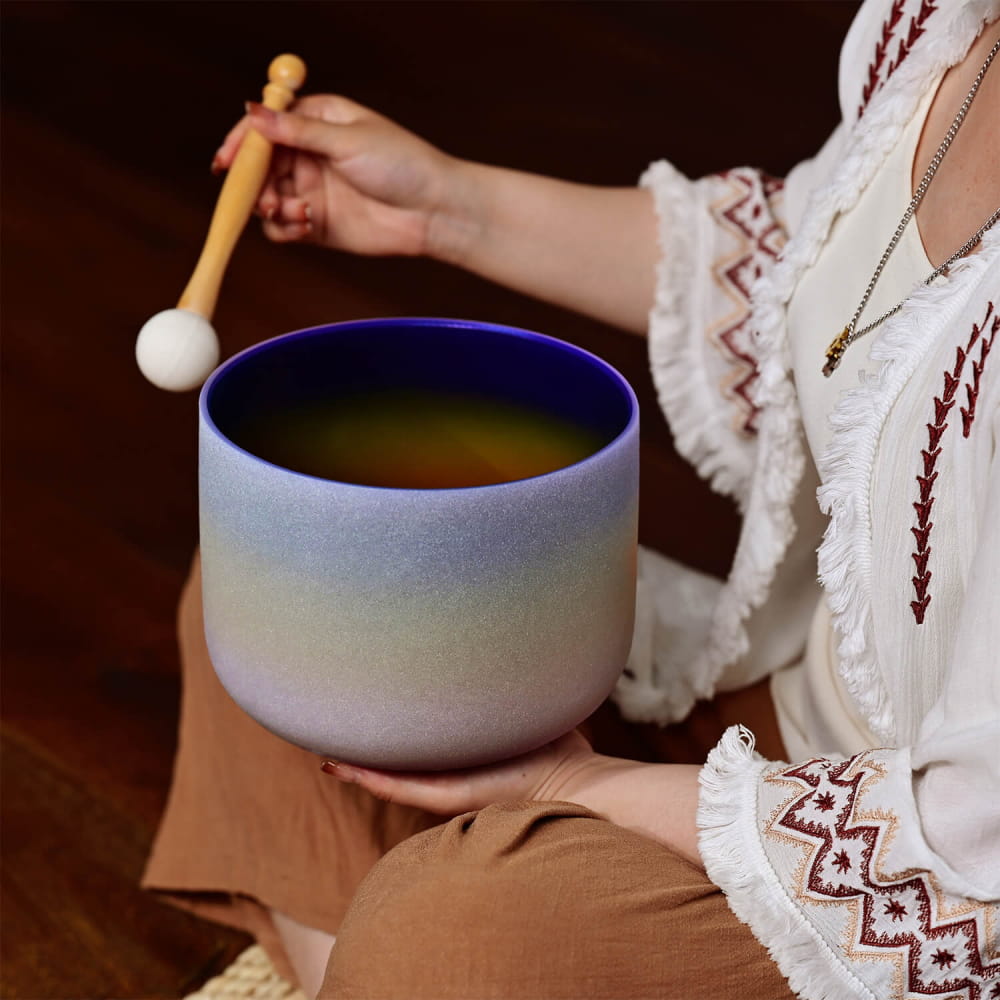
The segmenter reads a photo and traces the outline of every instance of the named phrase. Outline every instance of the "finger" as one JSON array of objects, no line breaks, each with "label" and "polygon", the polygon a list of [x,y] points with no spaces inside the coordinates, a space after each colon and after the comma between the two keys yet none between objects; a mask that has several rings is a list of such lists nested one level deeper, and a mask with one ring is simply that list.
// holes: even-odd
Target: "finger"
[{"label": "finger", "polygon": [[258,199],[256,207],[256,214],[266,221],[270,222],[276,218],[280,209],[281,197],[273,185],[268,185],[262,191]]},{"label": "finger", "polygon": [[[350,124],[367,115],[374,114],[369,109],[347,98],[334,95],[307,95],[294,103],[289,110],[298,115],[309,117],[332,124]],[[249,116],[245,114],[231,129],[214,155],[212,163],[213,174],[229,168],[251,124]]]},{"label": "finger", "polygon": [[283,146],[273,146],[269,175],[269,179],[276,183],[294,177],[296,161],[298,157],[296,151]]},{"label": "finger", "polygon": [[273,242],[278,243],[301,242],[306,241],[312,238],[314,231],[313,223],[309,220],[301,221],[286,221],[276,218],[264,220],[262,227],[266,237]]},{"label": "finger", "polygon": [[465,772],[402,773],[357,767],[326,759],[322,765],[323,771],[346,783],[358,784],[376,797],[385,801],[402,804],[441,815],[454,815],[482,807],[495,800],[481,780],[474,782],[468,779]]},{"label": "finger", "polygon": [[282,201],[286,194],[293,194],[293,173],[295,152],[282,147],[275,147],[273,153],[267,176],[261,190],[256,207],[257,214],[268,220],[275,218],[280,212]]},{"label": "finger", "polygon": [[350,124],[364,117],[374,114],[371,110],[345,97],[334,95],[313,94],[301,98],[287,109],[296,113],[318,118],[332,124]]},{"label": "finger", "polygon": [[282,112],[274,111],[254,102],[248,102],[247,109],[250,125],[273,143],[318,154],[336,160],[348,156],[353,152],[352,131],[348,125],[326,121],[315,117],[294,112]]},{"label": "finger", "polygon": [[325,759],[321,765],[324,772],[333,776],[342,782],[360,785],[377,797],[387,801],[399,802],[438,813],[445,813],[449,811],[452,796],[445,786],[454,779],[450,776],[440,775],[406,774],[359,767]]},{"label": "finger", "polygon": [[244,115],[227,134],[219,148],[214,155],[212,163],[213,174],[229,168],[247,132],[251,126],[248,117]]},{"label": "finger", "polygon": [[453,815],[484,807],[495,802],[534,798],[534,789],[545,784],[545,778],[555,770],[570,748],[586,747],[586,756],[593,756],[589,746],[579,734],[568,734],[563,738],[528,753],[493,764],[447,772],[399,772],[365,768],[328,760],[323,762],[323,770],[343,781],[359,784],[378,798],[419,808],[435,813]]},{"label": "finger", "polygon": [[273,192],[263,193],[257,207],[257,214],[266,222],[278,225],[313,223],[313,208],[307,199],[296,196],[284,196]]},{"label": "finger", "polygon": [[276,216],[283,222],[304,224],[313,222],[313,214],[311,205],[305,198],[290,196],[282,199]]},{"label": "finger", "polygon": [[284,200],[294,197],[297,188],[294,177],[288,174],[277,176],[276,183],[276,188],[278,192]]}]

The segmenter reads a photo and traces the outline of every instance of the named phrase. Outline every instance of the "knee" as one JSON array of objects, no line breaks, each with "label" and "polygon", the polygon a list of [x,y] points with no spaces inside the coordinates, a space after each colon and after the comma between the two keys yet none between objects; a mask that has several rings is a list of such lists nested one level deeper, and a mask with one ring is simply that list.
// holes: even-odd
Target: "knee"
[{"label": "knee", "polygon": [[610,925],[620,889],[613,871],[601,858],[620,854],[616,847],[622,836],[655,846],[611,824],[582,807],[564,803],[523,803],[493,806],[416,835],[387,854],[364,880],[340,929],[320,997],[398,997],[427,998],[549,995],[541,984],[560,979],[565,982],[581,971],[581,929]]},{"label": "knee", "polygon": [[522,899],[559,875],[560,854],[570,838],[578,840],[582,834],[576,824],[611,829],[611,825],[583,807],[567,803],[503,803],[457,817],[448,822],[408,838],[385,855],[361,884],[339,934],[371,925],[405,927],[441,927],[444,921],[467,926],[487,911],[493,920],[503,918],[504,901]]},{"label": "knee", "polygon": [[[612,824],[583,808],[564,803],[523,803],[493,806],[416,835],[388,853],[364,880],[340,929],[319,996],[337,1000],[479,1000],[484,997],[516,1000],[684,996],[694,1000],[741,995],[792,998],[774,964],[747,928],[734,918],[721,893],[700,870],[659,844]],[[743,987],[752,980],[765,985],[748,993]]]}]

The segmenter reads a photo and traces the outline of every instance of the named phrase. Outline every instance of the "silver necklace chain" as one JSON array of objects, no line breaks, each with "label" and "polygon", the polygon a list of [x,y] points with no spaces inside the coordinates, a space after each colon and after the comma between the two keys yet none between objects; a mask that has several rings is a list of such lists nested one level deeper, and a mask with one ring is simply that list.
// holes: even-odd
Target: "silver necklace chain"
[{"label": "silver necklace chain", "polygon": [[[905,303],[905,298],[861,329],[857,329],[857,323],[869,300],[885,266],[900,240],[906,227],[914,215],[961,126],[991,64],[1000,49],[1000,38],[992,48],[922,178],[894,234],[879,261],[856,310],[848,325],[831,343],[827,351],[823,374],[829,377],[838,366],[846,348],[899,311]],[[922,284],[929,284],[956,261],[971,251],[1000,217],[999,207],[963,245],[928,276]]]}]

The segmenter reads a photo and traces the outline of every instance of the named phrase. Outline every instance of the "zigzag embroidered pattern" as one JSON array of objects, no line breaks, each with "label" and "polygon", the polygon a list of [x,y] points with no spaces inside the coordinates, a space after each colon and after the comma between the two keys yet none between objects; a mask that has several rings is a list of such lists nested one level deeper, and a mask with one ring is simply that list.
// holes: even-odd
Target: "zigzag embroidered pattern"
[{"label": "zigzag embroidered pattern", "polygon": [[785,234],[768,207],[769,200],[782,190],[784,181],[752,170],[734,169],[716,175],[729,182],[731,190],[711,207],[715,217],[739,242],[739,251],[713,263],[713,271],[718,282],[736,307],[713,337],[733,363],[733,375],[727,387],[741,409],[740,430],[749,435],[755,435],[759,409],[752,397],[751,388],[759,373],[757,360],[749,351],[749,324],[751,316],[751,287],[762,271],[761,256],[776,259],[785,241]]},{"label": "zigzag embroidered pattern", "polygon": [[[987,995],[983,991],[1000,976],[1000,963],[984,958],[986,908],[984,904],[949,905],[928,871],[912,870],[888,876],[877,870],[899,822],[890,811],[860,813],[859,798],[885,775],[875,758],[878,751],[867,751],[838,764],[819,758],[768,775],[766,781],[797,785],[799,789],[777,812],[767,832],[788,831],[795,842],[809,847],[798,886],[800,898],[817,902],[834,901],[856,908],[851,934],[856,957],[884,951],[896,961],[899,974],[893,997],[909,997],[913,994],[979,1000]],[[997,996],[996,986],[987,996]]]},{"label": "zigzag embroidered pattern", "polygon": [[[934,396],[934,421],[926,425],[928,432],[928,447],[921,451],[923,475],[917,474],[918,498],[913,504],[916,515],[916,525],[910,528],[916,542],[916,549],[912,554],[917,573],[911,579],[916,595],[910,606],[917,625],[923,624],[931,597],[929,586],[933,574],[927,564],[932,551],[929,543],[933,524],[929,517],[934,504],[933,487],[938,475],[936,465],[941,452],[941,439],[948,426],[946,418],[954,405],[957,388],[961,384],[966,363],[978,342],[980,346],[979,360],[972,359],[972,379],[965,383],[967,406],[961,408],[963,438],[968,438],[974,421],[981,377],[1000,323],[1000,316],[994,316],[994,303],[989,301],[982,324],[973,324],[972,332],[965,346],[956,346],[956,361],[951,371],[945,370],[943,374],[944,387],[941,396]],[[990,326],[990,334],[988,338],[982,333]]]},{"label": "zigzag embroidered pattern", "polygon": [[[926,21],[937,8],[935,0],[922,0],[921,6],[916,15],[910,18],[908,30],[905,38],[900,38],[895,59],[886,60],[897,29],[902,21],[905,0],[893,0],[889,15],[883,23],[881,36],[876,45],[874,54],[868,69],[867,80],[862,91],[862,99],[858,107],[857,116],[861,117],[875,93],[880,89],[904,61],[915,43],[924,32]],[[885,69],[884,77],[881,73]]]}]

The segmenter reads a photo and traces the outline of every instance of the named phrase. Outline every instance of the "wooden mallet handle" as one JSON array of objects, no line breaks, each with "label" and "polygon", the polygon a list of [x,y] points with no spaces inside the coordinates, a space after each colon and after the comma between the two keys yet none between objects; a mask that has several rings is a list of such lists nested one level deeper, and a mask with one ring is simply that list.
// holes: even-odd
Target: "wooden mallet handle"
[{"label": "wooden mallet handle", "polygon": [[[231,255],[258,198],[270,163],[272,143],[252,128],[244,138],[221,189],[204,246],[195,269],[177,304],[178,308],[189,310],[211,320],[216,304],[223,277]],[[263,104],[273,110],[285,110],[305,80],[306,70],[304,62],[296,55],[284,54],[273,59],[268,70],[269,83],[263,89]]]}]

